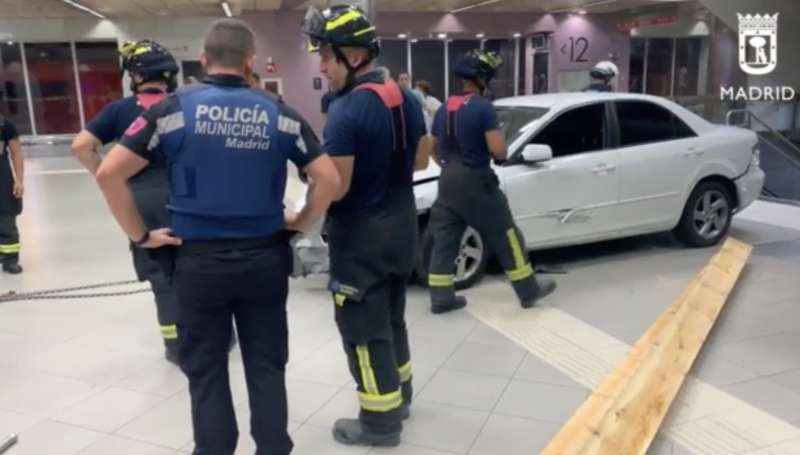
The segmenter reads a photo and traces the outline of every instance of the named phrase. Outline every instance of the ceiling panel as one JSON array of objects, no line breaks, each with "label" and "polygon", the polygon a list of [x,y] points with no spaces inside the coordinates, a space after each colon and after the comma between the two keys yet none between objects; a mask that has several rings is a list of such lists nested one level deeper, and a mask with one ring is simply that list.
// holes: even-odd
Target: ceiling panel
[{"label": "ceiling panel", "polygon": [[[221,16],[220,0],[79,0],[84,4],[112,18],[166,16]],[[670,0],[617,0],[610,3],[596,6],[588,6],[598,0],[501,0],[492,4],[470,9],[469,13],[501,12],[540,13],[562,10],[585,8],[591,13],[614,12],[670,3]],[[90,17],[89,15],[65,4],[60,0],[0,0],[0,18],[71,17]],[[482,0],[375,0],[377,11],[410,12],[446,12],[478,3]],[[296,9],[305,9],[311,4],[322,8],[329,4],[329,0],[229,0],[235,15],[240,15],[242,10],[278,10],[285,4]],[[695,0],[674,0],[678,2]]]}]

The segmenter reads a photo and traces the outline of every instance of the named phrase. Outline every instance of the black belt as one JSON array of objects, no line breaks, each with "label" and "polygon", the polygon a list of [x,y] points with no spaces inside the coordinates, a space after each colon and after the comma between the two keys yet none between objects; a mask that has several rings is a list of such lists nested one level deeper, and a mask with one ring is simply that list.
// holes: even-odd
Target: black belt
[{"label": "black belt", "polygon": [[280,245],[286,245],[295,232],[284,230],[270,236],[266,237],[243,239],[225,239],[203,240],[184,240],[182,244],[178,248],[177,252],[179,257],[190,256],[196,256],[235,251],[244,251],[268,249]]}]

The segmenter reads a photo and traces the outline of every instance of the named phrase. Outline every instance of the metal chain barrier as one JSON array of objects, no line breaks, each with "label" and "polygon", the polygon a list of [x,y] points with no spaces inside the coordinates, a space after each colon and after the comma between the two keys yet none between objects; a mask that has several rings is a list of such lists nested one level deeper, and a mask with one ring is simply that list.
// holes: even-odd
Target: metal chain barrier
[{"label": "metal chain barrier", "polygon": [[126,296],[149,292],[152,290],[149,287],[125,291],[71,294],[73,292],[77,292],[105,288],[135,284],[140,282],[137,280],[127,280],[123,281],[111,282],[80,286],[66,288],[35,291],[20,293],[10,291],[4,294],[0,294],[0,303],[15,301],[69,299],[83,299],[118,296]]}]

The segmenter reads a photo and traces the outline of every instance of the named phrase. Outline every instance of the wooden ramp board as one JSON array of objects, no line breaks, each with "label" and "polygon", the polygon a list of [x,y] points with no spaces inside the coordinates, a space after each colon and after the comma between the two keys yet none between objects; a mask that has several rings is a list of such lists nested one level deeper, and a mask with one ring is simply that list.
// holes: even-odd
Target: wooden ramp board
[{"label": "wooden ramp board", "polygon": [[695,278],[683,293],[653,324],[626,356],[595,390],[539,455],[645,455],[683,382],[725,303],[752,251],[751,246],[731,238]]}]

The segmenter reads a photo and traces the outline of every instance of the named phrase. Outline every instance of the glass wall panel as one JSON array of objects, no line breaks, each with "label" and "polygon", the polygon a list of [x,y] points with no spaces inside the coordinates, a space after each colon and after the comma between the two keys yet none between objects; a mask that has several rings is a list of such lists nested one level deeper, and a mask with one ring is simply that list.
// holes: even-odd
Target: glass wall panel
[{"label": "glass wall panel", "polygon": [[673,55],[673,38],[658,38],[656,39],[648,39],[647,44],[647,60],[646,93],[661,96],[671,96],[671,90],[672,71]]},{"label": "glass wall panel", "polygon": [[408,56],[407,41],[403,40],[381,40],[381,52],[377,61],[379,66],[387,67],[390,71],[393,78],[395,78],[401,73],[408,72]]},{"label": "glass wall panel", "polygon": [[28,69],[35,120],[38,134],[62,134],[77,133],[81,128],[74,68],[72,58],[71,47],[69,43],[26,43],[24,46]]},{"label": "glass wall panel", "polygon": [[432,95],[442,101],[445,97],[444,40],[421,40],[416,43],[412,42],[412,68],[414,81],[421,80],[426,80],[432,85]]},{"label": "glass wall panel", "polygon": [[10,120],[16,127],[19,133],[27,135],[32,133],[27,96],[25,86],[22,59],[19,43],[10,43],[2,42],[0,46],[0,113]]},{"label": "glass wall panel", "polygon": [[94,117],[107,103],[123,97],[121,67],[116,42],[94,42],[92,43],[76,43],[76,54],[84,113],[87,122]]},{"label": "glass wall panel", "polygon": [[644,89],[644,68],[646,48],[646,39],[640,38],[632,38],[631,41],[630,67],[629,84],[628,91],[634,93],[643,93]]},{"label": "glass wall panel", "polygon": [[456,66],[461,58],[469,51],[475,49],[479,49],[481,44],[479,40],[454,40],[449,43],[449,66],[450,74],[448,75],[449,79],[449,88],[450,94],[458,94],[462,93],[462,84],[460,79],[455,73]]},{"label": "glass wall panel", "polygon": [[503,63],[498,69],[494,78],[490,84],[492,95],[496,99],[514,96],[514,72],[515,44],[513,39],[490,39],[485,42],[484,47],[485,50],[496,52],[502,59]]},{"label": "glass wall panel", "polygon": [[699,74],[702,44],[702,38],[679,38],[676,43],[674,96],[693,96],[699,94],[698,89]]}]

